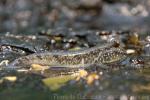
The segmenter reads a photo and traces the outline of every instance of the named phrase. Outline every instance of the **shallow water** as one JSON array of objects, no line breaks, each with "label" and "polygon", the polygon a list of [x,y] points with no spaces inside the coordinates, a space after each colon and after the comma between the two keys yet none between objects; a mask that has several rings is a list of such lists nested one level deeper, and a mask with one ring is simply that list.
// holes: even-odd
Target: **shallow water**
[{"label": "shallow water", "polygon": [[[29,55],[35,53],[48,51],[69,50],[75,50],[86,49],[94,46],[112,42],[116,43],[115,46],[120,46],[127,50],[131,49],[133,53],[129,54],[127,58],[122,62],[117,62],[106,66],[111,67],[107,70],[95,65],[91,65],[88,69],[82,70],[79,74],[79,69],[74,69],[58,68],[42,70],[46,66],[36,65],[35,63],[33,70],[29,70],[31,66],[27,68],[23,68],[18,71],[14,70],[0,70],[0,100],[31,100],[35,99],[40,100],[78,100],[83,99],[106,100],[150,100],[150,46],[149,19],[149,0],[129,1],[131,0],[116,0],[112,2],[112,0],[107,0],[107,2],[99,0],[93,0],[93,2],[99,2],[101,5],[94,4],[94,6],[84,2],[79,2],[83,0],[74,1],[76,5],[70,1],[65,0],[61,1],[57,0],[53,1],[45,0],[36,0],[32,1],[26,0],[15,0],[12,2],[9,0],[2,0],[0,3],[0,32],[4,32],[0,34],[0,69],[1,69],[11,62],[20,57]],[[107,31],[100,31],[105,30]],[[110,31],[115,30],[117,31]]]}]

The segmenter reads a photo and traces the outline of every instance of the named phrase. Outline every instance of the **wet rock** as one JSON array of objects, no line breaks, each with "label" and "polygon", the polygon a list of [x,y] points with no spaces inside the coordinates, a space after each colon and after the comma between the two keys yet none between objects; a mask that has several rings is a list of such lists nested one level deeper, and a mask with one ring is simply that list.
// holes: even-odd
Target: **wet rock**
[{"label": "wet rock", "polygon": [[66,6],[74,9],[86,9],[97,8],[101,8],[102,6],[102,0],[92,0],[94,1],[88,0],[79,0],[73,1],[75,0],[66,1],[68,0],[63,0],[63,3],[66,5],[68,5]]},{"label": "wet rock", "polygon": [[0,40],[0,45],[3,46],[11,46],[9,47],[14,48],[22,50],[28,53],[30,53],[39,52],[44,50],[44,46],[47,40],[48,41],[49,39],[45,37],[28,36],[24,36],[18,35],[19,36],[11,35],[7,35],[7,33],[5,37],[5,35],[1,35]]}]

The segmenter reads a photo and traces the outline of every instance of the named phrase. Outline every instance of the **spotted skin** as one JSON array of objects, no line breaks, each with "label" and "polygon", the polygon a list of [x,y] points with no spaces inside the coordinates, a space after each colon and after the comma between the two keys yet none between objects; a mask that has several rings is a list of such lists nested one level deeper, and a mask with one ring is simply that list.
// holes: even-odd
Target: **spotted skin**
[{"label": "spotted skin", "polygon": [[97,65],[103,64],[107,64],[119,61],[125,58],[126,58],[126,54],[124,50],[120,48],[116,48],[112,46],[112,44],[108,45],[100,46],[89,48],[84,50],[74,51],[65,51],[53,52],[35,53],[27,56],[21,57],[17,59],[10,64],[9,64],[8,68],[17,68],[28,67],[32,65],[30,64],[36,64],[52,66],[57,66],[62,67],[60,66],[67,67],[79,67],[94,64],[99,64]]}]

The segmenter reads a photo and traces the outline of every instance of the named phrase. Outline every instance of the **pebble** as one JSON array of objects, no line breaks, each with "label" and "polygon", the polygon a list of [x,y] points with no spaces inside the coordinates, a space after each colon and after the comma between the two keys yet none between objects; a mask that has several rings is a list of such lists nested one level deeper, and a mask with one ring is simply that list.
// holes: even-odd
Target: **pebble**
[{"label": "pebble", "polygon": [[18,79],[17,78],[16,76],[5,76],[7,77],[3,77],[3,79],[13,82],[14,82]]},{"label": "pebble", "polygon": [[137,52],[133,49],[129,49],[127,50],[126,51],[127,54],[133,54]]},{"label": "pebble", "polygon": [[146,56],[150,56],[150,43],[149,43],[145,45],[143,49],[144,55]]},{"label": "pebble", "polygon": [[127,95],[121,95],[120,98],[120,100],[128,100],[128,99]]},{"label": "pebble", "polygon": [[147,36],[146,39],[147,42],[150,42],[150,36]]}]

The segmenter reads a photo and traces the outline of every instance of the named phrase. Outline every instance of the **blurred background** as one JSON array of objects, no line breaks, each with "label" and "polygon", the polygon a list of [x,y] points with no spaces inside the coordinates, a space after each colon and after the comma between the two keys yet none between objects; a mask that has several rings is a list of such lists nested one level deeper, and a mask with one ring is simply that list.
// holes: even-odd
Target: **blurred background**
[{"label": "blurred background", "polygon": [[62,28],[72,28],[78,30],[85,30],[89,29],[94,30],[125,30],[141,32],[149,32],[150,21],[149,17],[150,5],[150,0],[0,0],[0,32],[3,33],[9,32],[12,33],[29,33],[35,34],[42,31],[42,30],[46,30],[53,29],[61,27]]},{"label": "blurred background", "polygon": [[[150,0],[0,0],[0,100],[62,100],[58,98],[62,96],[64,100],[68,100],[63,97],[72,97],[76,100],[76,98],[81,98],[85,100],[146,100],[150,100],[150,27]],[[41,57],[36,56],[37,53],[42,52],[62,50],[77,50],[84,49],[110,42],[114,42],[116,44],[110,48],[121,46],[120,47],[131,53],[124,62],[124,58],[115,63],[108,65],[108,70],[103,70],[101,68],[94,65],[84,71],[76,78],[72,75],[67,75],[73,73],[70,69],[61,69],[50,70],[49,65],[39,64],[30,64],[30,66],[26,65],[27,61],[31,60],[35,52],[35,61],[42,59],[42,53]],[[7,71],[2,70],[3,67],[7,69],[7,65],[13,61],[19,63],[20,61],[21,68],[20,72],[16,69],[17,71]],[[106,49],[106,58],[113,58],[114,55],[110,56]],[[31,59],[19,58],[30,54]],[[43,59],[47,59],[46,55]],[[21,62],[25,60],[25,63]],[[46,66],[47,70],[44,69]],[[140,70],[133,70],[138,69]]]}]

